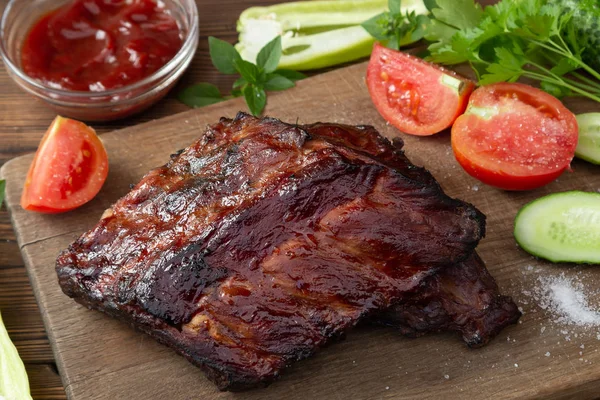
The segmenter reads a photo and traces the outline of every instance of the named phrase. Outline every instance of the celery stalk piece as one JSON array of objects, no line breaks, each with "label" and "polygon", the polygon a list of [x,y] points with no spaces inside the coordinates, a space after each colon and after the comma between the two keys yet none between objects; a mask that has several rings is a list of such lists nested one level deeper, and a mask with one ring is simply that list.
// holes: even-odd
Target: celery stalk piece
[{"label": "celery stalk piece", "polygon": [[[362,22],[378,14],[387,10],[387,0],[314,0],[280,4],[267,7],[252,7],[244,11],[238,20],[239,42],[235,47],[243,58],[254,63],[258,53],[263,46],[278,35],[282,36],[283,55],[279,64],[279,68],[302,70],[322,68],[358,59],[369,55],[375,40],[360,26]],[[402,13],[414,11],[418,14],[427,14],[423,0],[402,0]],[[404,45],[412,43],[407,36],[400,44]]]},{"label": "celery stalk piece", "polygon": [[10,339],[4,325],[0,313],[0,399],[5,400],[26,400],[31,398],[28,379],[22,360],[20,359],[17,351]]}]

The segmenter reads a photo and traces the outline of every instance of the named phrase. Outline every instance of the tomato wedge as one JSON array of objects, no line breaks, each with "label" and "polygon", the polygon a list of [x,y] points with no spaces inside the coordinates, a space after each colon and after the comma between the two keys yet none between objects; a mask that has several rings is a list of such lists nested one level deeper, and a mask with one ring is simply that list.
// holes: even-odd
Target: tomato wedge
[{"label": "tomato wedge", "polygon": [[27,210],[48,213],[58,213],[68,211],[87,203],[99,192],[108,174],[108,160],[105,148],[93,129],[81,122],[57,116],[42,139],[33,161],[28,172],[21,199],[21,206]]},{"label": "tomato wedge", "polygon": [[432,135],[450,127],[457,117],[464,112],[470,94],[475,86],[473,82],[457,74],[408,54],[383,47],[377,43],[374,47],[367,70],[367,84],[373,103],[383,118],[400,130],[406,133],[416,135]]},{"label": "tomato wedge", "polygon": [[559,100],[547,93],[527,85],[518,83],[498,83],[476,89],[471,96],[466,112],[455,121],[451,134],[451,143],[456,158],[460,164],[469,174],[485,183],[505,190],[528,190],[542,186],[556,179],[569,165],[574,156],[578,138],[578,127],[576,118]]}]

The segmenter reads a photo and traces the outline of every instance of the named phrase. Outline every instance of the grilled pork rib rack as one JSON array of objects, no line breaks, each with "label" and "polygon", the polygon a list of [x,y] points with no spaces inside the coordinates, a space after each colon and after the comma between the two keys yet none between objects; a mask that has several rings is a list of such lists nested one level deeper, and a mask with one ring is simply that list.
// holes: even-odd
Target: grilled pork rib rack
[{"label": "grilled pork rib rack", "polygon": [[418,334],[431,330],[459,330],[470,344],[482,343],[520,315],[511,300],[498,295],[495,283],[474,251],[484,233],[485,217],[472,205],[447,197],[429,172],[411,164],[400,149],[401,143],[393,145],[370,127],[319,123],[306,126],[289,125],[272,118],[258,119],[240,112],[235,119],[224,119],[208,128],[202,137],[164,166],[149,172],[134,189],[106,211],[99,223],[60,254],[56,267],[62,291],[81,303],[128,322],[171,347],[204,370],[221,390],[239,390],[271,382],[291,363],[306,357],[366,319],[394,326],[404,333]]}]

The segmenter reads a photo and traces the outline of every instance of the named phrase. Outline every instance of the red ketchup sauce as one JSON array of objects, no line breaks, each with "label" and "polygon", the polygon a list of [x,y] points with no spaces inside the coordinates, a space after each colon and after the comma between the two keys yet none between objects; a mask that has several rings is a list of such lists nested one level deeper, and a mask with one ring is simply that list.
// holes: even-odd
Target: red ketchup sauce
[{"label": "red ketchup sauce", "polygon": [[182,46],[183,35],[176,21],[160,1],[150,0],[76,0],[47,14],[34,24],[25,39],[22,49],[22,68],[27,75],[57,89],[98,92],[123,87],[139,81],[152,74],[173,58]]}]

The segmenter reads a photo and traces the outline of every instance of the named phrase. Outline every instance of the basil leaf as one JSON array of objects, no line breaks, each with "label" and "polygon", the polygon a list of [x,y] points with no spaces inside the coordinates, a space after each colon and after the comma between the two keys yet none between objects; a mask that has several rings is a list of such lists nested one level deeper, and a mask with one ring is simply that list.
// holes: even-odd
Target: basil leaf
[{"label": "basil leaf", "polygon": [[414,28],[411,33],[411,40],[415,42],[421,40],[424,36],[426,32],[427,27],[429,23],[429,18],[424,15],[417,15],[415,21]]},{"label": "basil leaf", "polygon": [[386,27],[387,27],[388,13],[383,13],[376,15],[360,24],[371,36],[378,40],[383,41],[388,39],[388,33]]},{"label": "basil leaf", "polygon": [[284,77],[295,82],[296,81],[301,80],[306,78],[307,76],[300,72],[292,70],[284,69],[280,69],[275,71],[276,74]]},{"label": "basil leaf", "polygon": [[400,42],[397,36],[392,36],[386,43],[386,47],[387,47],[394,50],[399,50],[400,46]]},{"label": "basil leaf", "polygon": [[264,89],[270,91],[275,91],[288,89],[295,86],[295,83],[291,80],[283,76],[279,75],[275,73],[276,74],[269,74],[267,77],[267,81],[265,82]]},{"label": "basil leaf", "polygon": [[253,84],[257,83],[260,75],[260,70],[256,65],[240,58],[234,61],[235,67],[238,73],[248,82]]},{"label": "basil leaf", "polygon": [[5,191],[5,187],[6,183],[5,180],[0,180],[0,206],[1,208],[4,198]]},{"label": "basil leaf", "polygon": [[436,0],[424,0],[424,4],[427,9],[427,10],[431,12],[433,9],[438,7]]},{"label": "basil leaf", "polygon": [[401,13],[401,0],[388,0],[388,6],[389,10],[392,15],[399,14]]},{"label": "basil leaf", "polygon": [[266,103],[266,94],[262,87],[258,87],[255,85],[247,85],[243,90],[244,97],[251,113],[255,116],[260,116],[265,107]]},{"label": "basil leaf", "polygon": [[248,83],[244,77],[239,77],[233,84],[233,89],[235,89],[243,86]]},{"label": "basil leaf", "polygon": [[282,54],[281,36],[277,36],[263,47],[258,54],[257,59],[257,66],[262,69],[267,73],[274,72],[277,68],[278,64]]},{"label": "basil leaf", "polygon": [[235,61],[241,59],[240,55],[234,47],[230,43],[211,36],[208,38],[209,44],[209,51],[213,65],[221,72],[225,74],[235,74],[236,72]]},{"label": "basil leaf", "polygon": [[201,83],[188,87],[178,94],[178,99],[185,104],[191,107],[202,107],[208,105],[217,103],[225,100],[216,86],[208,83]]}]

